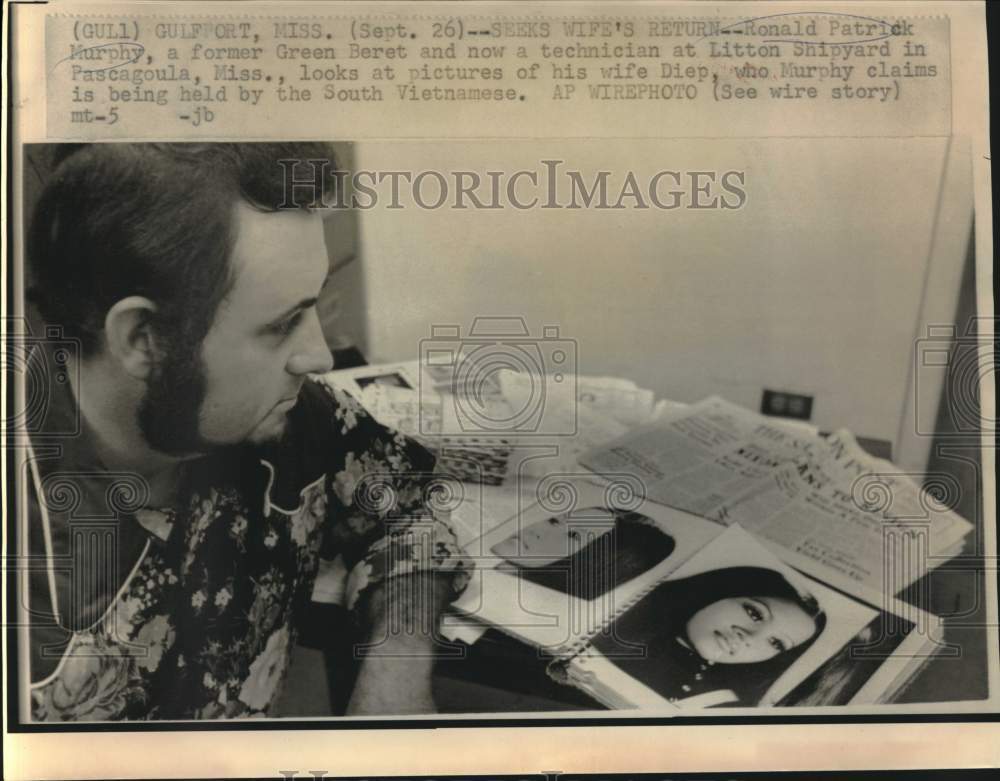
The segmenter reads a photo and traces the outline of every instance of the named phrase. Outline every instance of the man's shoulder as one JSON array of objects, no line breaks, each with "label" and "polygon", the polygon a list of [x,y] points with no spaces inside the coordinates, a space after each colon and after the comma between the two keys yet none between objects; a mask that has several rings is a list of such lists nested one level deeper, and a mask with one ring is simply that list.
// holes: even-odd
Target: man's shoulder
[{"label": "man's shoulder", "polygon": [[300,392],[299,403],[293,411],[296,418],[290,429],[294,431],[293,436],[300,436],[300,442],[317,443],[317,438],[322,437],[334,453],[353,454],[356,459],[366,453],[381,459],[394,454],[393,461],[400,459],[409,463],[411,468],[429,469],[434,460],[422,444],[377,421],[354,396],[321,376],[306,380]]},{"label": "man's shoulder", "polygon": [[379,426],[360,403],[348,393],[320,377],[311,377],[304,382],[298,397],[298,402],[289,414],[290,422],[290,431],[293,437],[304,437],[308,439],[316,436],[342,438],[358,428],[367,431],[370,436]]},{"label": "man's shoulder", "polygon": [[323,476],[332,480],[349,473],[357,477],[362,472],[403,475],[426,475],[433,471],[435,459],[422,445],[381,424],[350,394],[321,378],[311,378],[302,385],[296,406],[289,412],[289,425],[280,442],[266,448],[257,455],[273,467],[272,491],[287,500],[304,486]]},{"label": "man's shoulder", "polygon": [[321,375],[312,375],[305,380],[299,394],[300,405],[308,409],[318,412],[324,410],[329,411],[343,408],[363,412],[364,408],[355,398]]},{"label": "man's shoulder", "polygon": [[[325,465],[342,460],[348,452],[362,450],[386,435],[386,429],[376,422],[355,399],[346,392],[320,378],[309,378],[302,384],[296,405],[288,412],[288,427],[273,455],[285,462],[292,460],[302,464]],[[265,455],[272,450],[267,447]]]}]

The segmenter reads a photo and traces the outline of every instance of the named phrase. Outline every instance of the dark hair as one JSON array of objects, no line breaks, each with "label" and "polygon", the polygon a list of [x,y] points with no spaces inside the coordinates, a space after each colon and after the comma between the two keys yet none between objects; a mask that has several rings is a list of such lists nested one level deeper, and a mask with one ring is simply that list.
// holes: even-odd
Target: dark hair
[{"label": "dark hair", "polygon": [[[100,351],[106,313],[113,304],[130,295],[143,295],[158,304],[152,325],[166,342],[194,350],[208,333],[218,307],[233,283],[230,257],[235,241],[234,206],[240,199],[261,211],[275,211],[286,205],[286,168],[278,160],[321,160],[336,168],[331,148],[321,143],[266,144],[262,143],[113,143],[54,146],[53,168],[36,207],[26,247],[31,283],[28,296],[44,320],[80,340],[84,357]],[[337,181],[333,176],[318,177],[313,199],[300,198],[312,188],[295,188],[295,207],[313,207],[325,201]]]},{"label": "dark hair", "polygon": [[799,591],[779,572],[773,569],[747,566],[712,570],[678,580],[666,581],[662,586],[671,594],[667,607],[672,625],[685,624],[699,611],[710,604],[732,597],[753,596],[783,598],[796,604],[814,619],[823,613],[814,598]]},{"label": "dark hair", "polygon": [[812,706],[819,705],[847,705],[851,700],[878,669],[898,648],[914,629],[912,622],[903,621],[893,614],[882,612],[862,629],[834,655],[780,701],[780,705]]},{"label": "dark hair", "polygon": [[[757,567],[731,567],[712,570],[685,578],[662,582],[613,624],[610,633],[594,640],[594,645],[629,673],[666,696],[682,698],[713,690],[730,689],[736,693],[742,705],[757,704],[781,673],[808,649],[825,628],[826,617],[815,598],[800,592],[778,571]],[[683,637],[688,622],[702,608],[724,599],[747,596],[782,598],[794,603],[812,618],[816,629],[811,639],[769,659],[755,663],[706,665],[696,652],[678,642],[677,637]],[[645,646],[645,656],[637,656],[637,646]],[[663,663],[667,657],[673,662],[673,667]]]}]

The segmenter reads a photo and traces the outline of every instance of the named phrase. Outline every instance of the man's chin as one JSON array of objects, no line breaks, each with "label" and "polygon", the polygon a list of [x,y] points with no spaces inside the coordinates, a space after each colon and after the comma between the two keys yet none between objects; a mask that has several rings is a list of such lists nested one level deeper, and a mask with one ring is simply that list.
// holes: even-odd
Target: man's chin
[{"label": "man's chin", "polygon": [[265,445],[277,443],[285,436],[288,428],[288,418],[287,414],[280,414],[276,415],[272,414],[266,418],[255,428],[250,433],[246,440],[247,443],[255,445]]}]

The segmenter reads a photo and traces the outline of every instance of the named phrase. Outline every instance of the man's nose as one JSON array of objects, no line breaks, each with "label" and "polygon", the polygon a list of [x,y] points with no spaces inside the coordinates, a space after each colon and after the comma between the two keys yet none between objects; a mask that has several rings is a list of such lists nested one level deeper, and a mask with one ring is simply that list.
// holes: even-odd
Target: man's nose
[{"label": "man's nose", "polygon": [[317,311],[314,307],[306,316],[307,320],[302,330],[300,343],[290,357],[287,366],[289,372],[294,375],[319,374],[330,371],[333,367],[333,358],[322,331]]}]

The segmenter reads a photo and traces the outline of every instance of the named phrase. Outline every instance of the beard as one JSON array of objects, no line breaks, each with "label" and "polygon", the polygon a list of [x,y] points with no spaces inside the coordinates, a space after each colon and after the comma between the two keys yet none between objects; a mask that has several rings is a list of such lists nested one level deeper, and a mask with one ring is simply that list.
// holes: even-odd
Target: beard
[{"label": "beard", "polygon": [[188,456],[205,453],[214,448],[200,436],[200,414],[207,390],[206,372],[201,356],[200,343],[194,350],[176,345],[171,346],[164,358],[154,369],[147,382],[146,391],[138,410],[138,421],[140,429],[147,442],[153,449],[172,456]]}]

